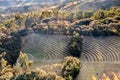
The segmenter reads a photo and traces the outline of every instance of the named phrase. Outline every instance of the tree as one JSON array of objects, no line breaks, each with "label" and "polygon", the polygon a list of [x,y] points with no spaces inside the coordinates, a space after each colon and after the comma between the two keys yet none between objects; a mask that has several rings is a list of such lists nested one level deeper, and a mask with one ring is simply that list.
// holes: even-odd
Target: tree
[{"label": "tree", "polygon": [[104,19],[105,17],[104,11],[102,10],[98,10],[98,11],[94,13],[93,18],[96,19]]},{"label": "tree", "polygon": [[32,24],[35,23],[33,18],[31,17],[27,17],[25,21],[25,27],[27,28],[31,27]]},{"label": "tree", "polygon": [[73,18],[73,13],[71,12],[68,12],[64,13],[64,18],[67,20],[72,20]]},{"label": "tree", "polygon": [[82,12],[82,18],[89,18],[93,15],[93,11],[86,11]]},{"label": "tree", "polygon": [[70,41],[69,46],[68,44],[69,48],[70,49],[68,49],[70,54],[75,57],[80,57],[82,49],[82,38],[79,33],[74,32],[71,40]]},{"label": "tree", "polygon": [[16,22],[19,26],[20,27],[21,27],[23,18],[20,14],[16,14],[18,15],[15,15],[15,18]]},{"label": "tree", "polygon": [[7,28],[11,28],[12,26],[12,22],[14,21],[10,20],[12,21],[8,20],[9,21],[5,22],[5,27]]}]

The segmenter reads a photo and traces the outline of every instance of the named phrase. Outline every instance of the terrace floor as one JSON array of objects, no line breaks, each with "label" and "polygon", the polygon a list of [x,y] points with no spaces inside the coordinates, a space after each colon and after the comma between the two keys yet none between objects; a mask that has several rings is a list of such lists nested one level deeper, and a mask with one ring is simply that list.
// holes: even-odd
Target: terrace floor
[{"label": "terrace floor", "polygon": [[[97,38],[89,37],[84,37],[83,43],[83,47],[82,54],[80,59],[82,63],[82,66],[81,71],[77,79],[78,80],[102,80],[102,78],[108,77],[112,80],[112,78],[116,77],[119,80],[120,80],[120,37],[112,36],[110,37],[95,37]],[[36,63],[36,65],[49,65],[59,63],[63,60],[64,57],[69,56],[68,52],[67,51],[67,45],[69,41],[69,38],[66,38],[66,36],[60,35],[45,35],[31,34],[26,37],[22,37],[22,51],[30,54],[34,56],[33,57],[34,63]]]},{"label": "terrace floor", "polygon": [[110,36],[112,37],[99,37],[95,38],[91,37],[84,37],[83,45],[83,49],[81,57],[82,66],[80,74],[78,76],[77,80],[120,80],[120,37]]}]

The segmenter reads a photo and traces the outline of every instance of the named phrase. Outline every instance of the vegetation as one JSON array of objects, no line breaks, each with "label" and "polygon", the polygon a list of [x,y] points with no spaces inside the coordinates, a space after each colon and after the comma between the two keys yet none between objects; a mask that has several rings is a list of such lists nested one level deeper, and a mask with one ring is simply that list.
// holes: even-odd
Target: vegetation
[{"label": "vegetation", "polygon": [[35,70],[37,71],[32,71],[28,74],[23,74],[18,76],[15,80],[65,80],[65,79],[59,76],[58,76],[54,73],[48,73],[40,69]]},{"label": "vegetation", "polygon": [[[105,4],[101,9],[97,10],[95,9],[87,10],[81,11],[83,10],[76,9],[72,11],[65,11],[57,7],[55,8],[45,9],[40,11],[36,11],[25,13],[21,13],[11,14],[7,16],[3,17],[5,16],[0,15],[1,20],[0,23],[0,52],[2,56],[0,58],[0,80],[74,80],[80,72],[81,64],[78,58],[81,56],[82,48],[82,43],[83,39],[82,35],[87,36],[107,36],[116,35],[116,36],[120,35],[120,9],[119,5],[118,7],[105,8]],[[66,57],[63,62],[61,72],[62,77],[56,73],[47,72],[41,69],[31,70],[32,61],[29,61],[29,60],[26,54],[20,54],[21,46],[21,37],[33,32],[35,33],[52,34],[60,34],[65,35],[69,37],[70,35],[70,41],[68,45],[68,48],[69,54],[74,57]],[[80,0],[76,0],[72,2],[75,4],[74,2],[76,2]],[[87,50],[85,54],[88,54]],[[96,5],[98,4],[96,1]],[[58,52],[54,53],[57,54],[57,53]],[[83,3],[86,4],[88,3]]]},{"label": "vegetation", "polygon": [[17,64],[12,67],[13,66],[7,65],[7,61],[4,60],[3,55],[1,55],[0,62],[0,79],[3,80],[72,80],[76,78],[80,70],[80,66],[81,64],[79,60],[79,59],[72,57],[67,57],[65,58],[63,63],[62,65],[63,67],[61,71],[62,71],[63,77],[61,76],[59,76],[55,73],[47,72],[39,68],[36,68],[36,70],[31,70],[32,63],[33,62],[29,60],[27,54],[21,53],[20,52],[20,56],[18,60],[19,60]]},{"label": "vegetation", "polygon": [[66,80],[74,80],[76,78],[80,71],[81,65],[80,61],[76,58],[74,57],[66,57],[64,60],[63,66],[62,70],[63,76],[65,79]]},{"label": "vegetation", "polygon": [[98,10],[100,11],[95,12],[93,16],[94,19],[104,19],[105,17],[105,15],[103,11],[102,10]]},{"label": "vegetation", "polygon": [[[84,34],[85,30],[87,33],[89,30],[89,36],[92,29],[94,31],[92,32],[97,32],[98,35],[100,31],[100,35],[104,35],[104,33],[108,32],[109,35],[119,35],[119,29],[118,28],[114,28],[114,26],[111,27],[110,24],[113,23],[117,25],[119,25],[120,23],[119,19],[120,15],[120,7],[111,7],[113,8],[102,10],[98,10],[94,11],[92,10],[84,11],[78,10],[75,12],[67,12],[69,11],[63,12],[65,11],[58,11],[60,10],[56,8],[54,9],[46,10],[39,12],[40,11],[25,13],[27,14],[18,14],[12,15],[13,17],[9,19],[5,18],[4,20],[0,22],[1,30],[2,31],[1,36],[10,34],[11,32],[15,32],[22,29],[30,29],[30,28],[37,31],[37,32],[48,33],[62,32],[63,34],[67,34],[67,32],[70,32],[70,28],[74,28],[75,29],[71,30],[73,31],[77,30],[75,28],[79,28],[81,30],[78,32],[83,32]],[[88,26],[88,28],[82,27],[80,27],[84,25]],[[102,25],[103,29],[101,31],[101,27]],[[98,21],[97,22],[97,23],[94,22]],[[105,26],[107,27],[104,27]]]},{"label": "vegetation", "polygon": [[80,57],[82,49],[82,38],[79,33],[74,32],[72,37],[68,46],[69,50],[69,52],[72,56],[76,57]]},{"label": "vegetation", "polygon": [[21,43],[20,38],[16,37],[5,36],[7,37],[3,39],[2,37],[0,48],[0,53],[3,54],[1,53],[6,52],[3,57],[6,59],[4,60],[7,60],[9,64],[13,65],[14,64],[15,64],[18,57],[19,57],[19,53],[21,48]]}]

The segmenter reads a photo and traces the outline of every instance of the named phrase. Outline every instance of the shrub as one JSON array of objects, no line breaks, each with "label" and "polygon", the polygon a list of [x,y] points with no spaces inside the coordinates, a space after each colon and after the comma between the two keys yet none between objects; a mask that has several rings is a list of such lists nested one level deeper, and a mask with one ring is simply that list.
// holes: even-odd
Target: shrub
[{"label": "shrub", "polygon": [[92,20],[94,21],[90,22],[89,26],[94,28],[95,27],[99,26],[100,24],[101,26],[101,22],[98,20]]},{"label": "shrub", "polygon": [[107,26],[112,30],[116,30],[120,29],[120,24],[118,23],[111,23]]},{"label": "shrub", "polygon": [[105,36],[114,35],[110,32],[112,31],[107,30],[104,30],[100,33],[103,33],[101,34]]},{"label": "shrub", "polygon": [[18,61],[19,66],[21,67],[23,72],[21,73],[25,74],[30,71],[30,67],[32,64],[32,60],[31,62],[28,58],[28,55],[23,53],[20,53],[20,56],[17,61]]},{"label": "shrub", "polygon": [[97,13],[96,11],[92,17],[95,19],[104,19],[105,18],[105,14],[103,10],[98,10]]},{"label": "shrub", "polygon": [[17,80],[65,80],[65,79],[59,76],[58,76],[54,73],[48,73],[40,69],[36,69],[38,70],[32,71],[28,74],[24,74],[20,75],[15,79]]},{"label": "shrub", "polygon": [[12,76],[13,78],[13,70],[11,66],[9,65],[7,65],[7,61],[5,61],[2,57],[2,55],[0,55],[0,80],[9,80]]},{"label": "shrub", "polygon": [[64,60],[62,70],[63,77],[67,80],[74,80],[76,78],[80,71],[81,65],[80,60],[74,57],[66,57]]},{"label": "shrub", "polygon": [[27,56],[27,54],[21,53],[19,59],[19,65],[17,64],[12,67],[9,65],[7,65],[7,61],[5,61],[2,57],[4,56],[0,56],[0,80],[66,80],[62,77],[57,75],[56,73],[52,72],[47,72],[39,68],[38,68],[35,70],[30,70],[31,60],[30,62]]},{"label": "shrub", "polygon": [[39,68],[38,68],[35,70],[30,70],[31,61],[29,61],[27,56],[28,55],[24,54],[21,53],[19,62],[20,64],[20,68],[22,68],[22,74],[20,73],[16,76],[13,77],[12,80],[14,79],[15,80],[63,80],[65,79],[59,76],[55,73],[50,72],[52,73],[50,73],[43,70]]},{"label": "shrub", "polygon": [[83,25],[89,25],[92,20],[88,19],[84,19],[80,21],[80,24]]},{"label": "shrub", "polygon": [[114,21],[111,19],[104,19],[100,21],[103,23],[106,24],[112,23]]},{"label": "shrub", "polygon": [[99,28],[94,28],[93,32],[92,30],[92,35],[96,37],[100,36],[101,34],[101,32],[97,29]]},{"label": "shrub", "polygon": [[72,37],[68,46],[69,53],[73,56],[76,57],[80,57],[82,49],[82,38],[79,33],[74,32]]},{"label": "shrub", "polygon": [[73,23],[72,22],[72,26],[78,26],[78,27],[82,25],[89,25],[92,20],[88,19],[82,19],[77,21]]},{"label": "shrub", "polygon": [[82,18],[89,18],[93,16],[93,11],[84,11],[82,14]]},{"label": "shrub", "polygon": [[0,45],[0,52],[6,52],[6,54],[2,57],[9,63],[7,64],[14,65],[15,64],[18,57],[19,57],[19,53],[21,48],[21,42],[19,38],[17,37],[8,37],[6,38],[1,41],[2,45]]},{"label": "shrub", "polygon": [[115,16],[114,19],[116,20],[120,20],[120,16]]}]

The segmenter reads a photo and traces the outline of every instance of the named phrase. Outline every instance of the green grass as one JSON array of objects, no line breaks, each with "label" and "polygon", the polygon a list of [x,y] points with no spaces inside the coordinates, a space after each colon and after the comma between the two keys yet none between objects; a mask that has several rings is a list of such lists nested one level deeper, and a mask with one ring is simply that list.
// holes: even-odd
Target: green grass
[{"label": "green grass", "polygon": [[25,53],[29,54],[34,55],[35,58],[40,59],[44,59],[45,57],[45,55],[41,54],[42,52],[43,51],[39,52],[36,50],[31,49],[27,49],[26,48]]}]

